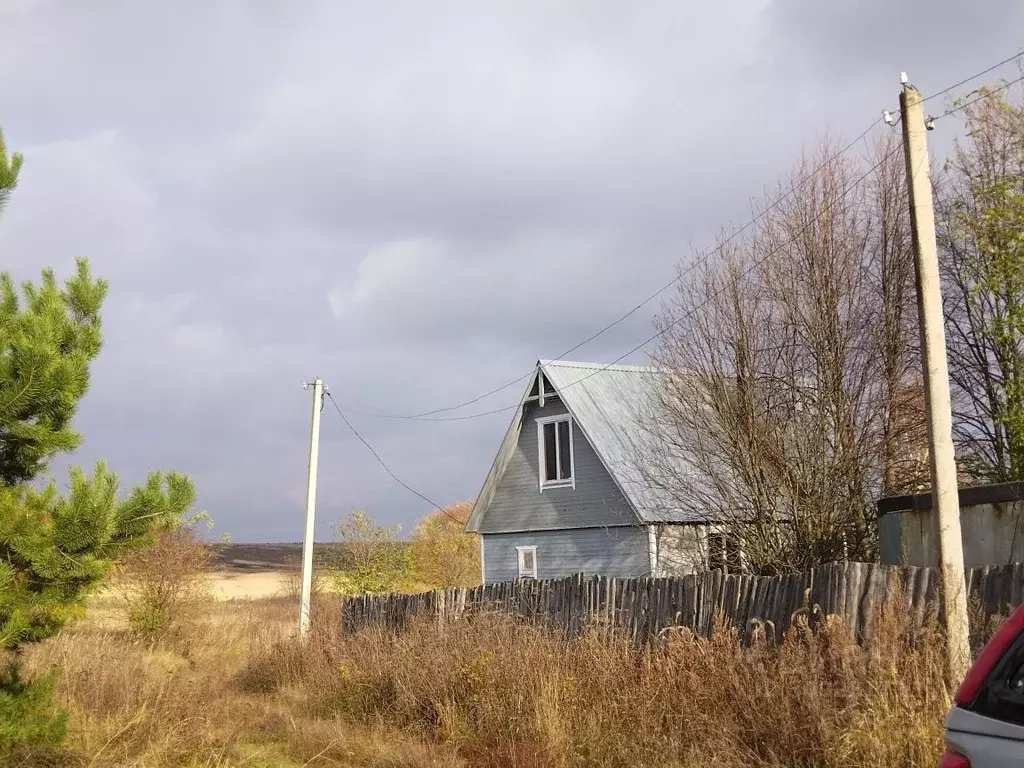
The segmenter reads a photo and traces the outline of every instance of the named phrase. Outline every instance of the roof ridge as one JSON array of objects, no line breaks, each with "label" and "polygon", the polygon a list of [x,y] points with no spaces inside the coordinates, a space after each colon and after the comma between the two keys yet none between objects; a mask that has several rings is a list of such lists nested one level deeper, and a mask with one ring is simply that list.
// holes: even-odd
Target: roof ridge
[{"label": "roof ridge", "polygon": [[609,364],[594,362],[577,361],[557,359],[539,359],[538,364],[542,367],[552,365],[569,368],[620,371],[649,372],[654,373],[659,371],[660,369],[654,366],[650,366],[631,364],[621,364],[617,363]]}]

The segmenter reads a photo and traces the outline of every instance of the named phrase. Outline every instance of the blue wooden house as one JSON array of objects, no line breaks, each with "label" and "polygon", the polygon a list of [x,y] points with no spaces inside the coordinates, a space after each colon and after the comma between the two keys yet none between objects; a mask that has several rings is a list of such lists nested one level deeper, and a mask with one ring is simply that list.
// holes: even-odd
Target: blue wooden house
[{"label": "blue wooden house", "polygon": [[710,567],[723,567],[733,547],[722,526],[675,510],[671,496],[647,480],[640,464],[653,446],[646,414],[656,400],[660,371],[649,367],[541,360],[523,395],[468,519],[466,530],[480,534],[483,583],[490,583],[518,578],[559,578],[580,572],[618,577],[678,575]]}]

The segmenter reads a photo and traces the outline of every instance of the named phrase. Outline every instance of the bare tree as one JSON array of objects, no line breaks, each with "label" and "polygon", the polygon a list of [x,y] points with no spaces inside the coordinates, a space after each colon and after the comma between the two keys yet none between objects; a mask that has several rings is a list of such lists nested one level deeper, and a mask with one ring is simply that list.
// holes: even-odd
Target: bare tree
[{"label": "bare tree", "polygon": [[926,468],[920,448],[924,437],[922,396],[914,343],[913,262],[899,145],[891,137],[874,148],[878,165],[866,174],[857,161],[839,155],[833,142],[825,141],[779,186],[773,200],[755,209],[762,216],[746,239],[722,244],[722,253],[688,276],[656,321],[663,334],[654,358],[667,375],[648,417],[655,447],[639,461],[642,472],[693,517],[726,522],[742,538],[745,561],[758,572],[783,572],[846,557],[873,558],[877,543],[874,503],[880,493],[917,487]]},{"label": "bare tree", "polygon": [[938,208],[939,246],[941,250],[954,413],[954,433],[964,474],[970,479],[993,481],[1024,480],[1024,106],[995,93],[966,106],[967,136],[957,145],[947,166]]}]

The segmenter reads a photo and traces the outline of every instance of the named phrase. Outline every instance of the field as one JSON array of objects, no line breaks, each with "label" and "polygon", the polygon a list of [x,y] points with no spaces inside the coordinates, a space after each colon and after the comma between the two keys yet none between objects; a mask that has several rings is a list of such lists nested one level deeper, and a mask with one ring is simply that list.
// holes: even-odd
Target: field
[{"label": "field", "polygon": [[794,633],[779,648],[758,644],[743,650],[727,630],[706,641],[671,632],[662,647],[643,651],[586,636],[573,641],[493,615],[447,627],[424,622],[398,637],[371,630],[339,638],[337,599],[319,596],[315,604],[315,630],[305,647],[294,636],[296,607],[293,595],[264,596],[273,577],[286,588],[295,581],[284,561],[259,565],[237,553],[218,562],[212,574],[216,595],[251,593],[253,599],[209,600],[179,629],[154,641],[130,634],[114,595],[99,595],[83,621],[27,652],[26,664],[33,673],[60,666],[59,700],[70,711],[66,753],[26,756],[21,765],[114,766],[250,766],[505,767],[632,766],[933,766],[941,749],[941,720],[949,704],[942,680],[941,639],[931,624],[923,637],[912,637],[897,613],[883,614],[875,640],[863,650],[829,621],[818,635]]},{"label": "field", "polygon": [[213,594],[218,600],[271,598],[285,595],[297,581],[301,557],[301,544],[257,545],[235,544],[215,547],[210,577]]}]

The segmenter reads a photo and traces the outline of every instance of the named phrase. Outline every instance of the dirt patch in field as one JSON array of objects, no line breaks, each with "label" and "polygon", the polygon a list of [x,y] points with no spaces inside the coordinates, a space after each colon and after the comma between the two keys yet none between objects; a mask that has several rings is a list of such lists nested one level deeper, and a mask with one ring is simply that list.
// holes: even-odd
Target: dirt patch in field
[{"label": "dirt patch in field", "polygon": [[[245,544],[213,545],[211,566],[209,575],[213,596],[219,600],[251,600],[285,596],[297,596],[302,552],[302,543],[257,543]],[[320,573],[341,556],[340,544],[335,543],[317,543],[314,549],[314,573]]]},{"label": "dirt patch in field", "polygon": [[283,596],[287,596],[296,580],[295,572],[285,571],[271,571],[244,573],[227,570],[216,570],[208,574],[214,599],[223,600],[243,599],[248,600]]}]

